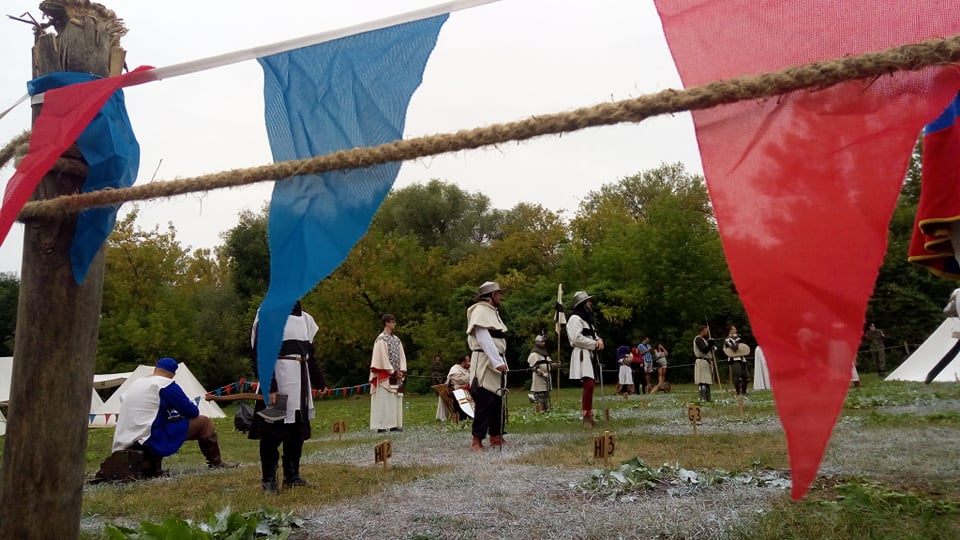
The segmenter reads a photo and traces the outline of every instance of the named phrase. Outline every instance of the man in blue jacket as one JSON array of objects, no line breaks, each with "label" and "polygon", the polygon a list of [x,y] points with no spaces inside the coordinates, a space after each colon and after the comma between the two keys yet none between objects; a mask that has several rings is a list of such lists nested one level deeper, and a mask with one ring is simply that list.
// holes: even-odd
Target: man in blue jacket
[{"label": "man in blue jacket", "polygon": [[172,358],[160,358],[152,375],[136,380],[122,396],[112,448],[114,452],[130,449],[143,450],[148,456],[157,460],[176,453],[186,440],[197,440],[199,448],[210,468],[229,468],[237,466],[222,461],[215,427],[209,418],[199,414],[199,409],[186,395],[180,386],[173,379],[179,364]]}]

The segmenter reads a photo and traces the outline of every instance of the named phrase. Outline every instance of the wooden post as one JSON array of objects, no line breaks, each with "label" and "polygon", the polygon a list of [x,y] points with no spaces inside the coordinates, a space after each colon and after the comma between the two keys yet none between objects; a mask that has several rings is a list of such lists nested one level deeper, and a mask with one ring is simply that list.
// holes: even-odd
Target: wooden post
[{"label": "wooden post", "polygon": [[609,431],[605,430],[602,435],[598,435],[594,436],[594,459],[602,459],[604,463],[604,467],[609,467],[609,458],[614,455],[615,447],[615,442],[614,435]]},{"label": "wooden post", "polygon": [[696,435],[697,433],[697,424],[702,421],[701,411],[701,407],[698,405],[692,405],[688,407],[688,418],[691,423],[693,430],[693,434]]},{"label": "wooden post", "polygon": [[[86,455],[88,417],[96,355],[104,264],[103,249],[94,260],[83,284],[77,285],[72,274],[69,251],[77,221],[77,215],[31,220],[25,224],[19,303],[8,421],[0,479],[0,538],[36,539],[51,538],[75,539],[79,536]],[[57,34],[43,33],[38,27],[33,52],[33,77],[57,71],[85,72],[103,76],[120,73],[125,56],[118,43],[125,30],[112,11],[86,0],[43,1],[39,7],[50,19]],[[34,201],[79,192],[86,176],[86,167],[75,148],[65,153],[67,167],[56,166],[44,178],[33,195]]]},{"label": "wooden post", "polygon": [[342,436],[346,431],[346,423],[342,420],[338,420],[333,423],[333,430],[338,436],[338,441],[342,441]]},{"label": "wooden post", "polygon": [[374,447],[375,455],[375,463],[382,463],[384,472],[388,469],[388,461],[392,456],[392,440],[387,440],[380,443]]}]

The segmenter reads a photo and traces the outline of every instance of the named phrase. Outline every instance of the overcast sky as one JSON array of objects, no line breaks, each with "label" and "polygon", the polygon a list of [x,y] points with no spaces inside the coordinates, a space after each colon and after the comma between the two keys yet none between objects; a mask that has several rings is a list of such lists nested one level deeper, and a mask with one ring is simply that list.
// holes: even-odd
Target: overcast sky
[{"label": "overcast sky", "polygon": [[[443,29],[408,110],[405,138],[449,132],[649,94],[668,88],[681,88],[652,0],[505,0],[453,13]],[[571,216],[586,192],[665,162],[683,162],[690,172],[703,174],[689,114],[651,119],[641,124],[613,126],[407,162],[402,166],[395,189],[437,178],[489,196],[496,208],[508,209],[520,202],[535,202]],[[255,60],[125,89],[128,112],[141,147],[139,183],[167,180],[265,164],[272,161],[263,121],[262,70]],[[129,33],[121,39],[130,69],[142,65],[161,67],[338,28],[439,3],[439,0],[231,1],[168,0],[160,3],[137,0],[101,1],[125,21]],[[272,182],[253,186],[139,203],[141,228],[173,224],[182,245],[199,249],[221,244],[220,234],[234,226],[241,209],[259,210],[270,197]],[[0,72],[0,110],[4,110],[25,93],[25,82],[31,77],[32,26],[5,18],[0,21],[0,45],[5,67]],[[0,272],[20,272],[23,226],[17,223],[0,249]],[[24,104],[0,121],[0,147],[29,125],[29,107]],[[40,19],[39,0],[4,0],[2,16],[29,13]],[[3,186],[14,172],[10,165],[0,170]],[[133,207],[129,202],[121,208],[121,215]]]}]

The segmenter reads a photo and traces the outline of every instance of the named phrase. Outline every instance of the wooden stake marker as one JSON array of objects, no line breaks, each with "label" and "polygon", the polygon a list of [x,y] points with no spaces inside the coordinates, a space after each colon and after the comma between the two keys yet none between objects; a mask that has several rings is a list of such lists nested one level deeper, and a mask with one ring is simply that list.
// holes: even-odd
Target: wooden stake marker
[{"label": "wooden stake marker", "polygon": [[334,433],[338,434],[338,440],[342,440],[342,435],[346,433],[347,429],[345,422],[340,420],[334,422],[332,428]]},{"label": "wooden stake marker", "polygon": [[388,460],[392,455],[392,440],[387,440],[378,444],[374,447],[375,455],[375,464],[379,463],[383,463],[383,468],[385,472],[388,468]]},{"label": "wooden stake marker", "polygon": [[604,411],[604,419],[607,421],[611,420],[610,419],[610,410],[609,408],[605,408]]},{"label": "wooden stake marker", "polygon": [[609,466],[609,458],[614,455],[615,447],[615,435],[609,431],[604,431],[602,435],[598,435],[594,436],[593,444],[594,448],[594,459],[603,459],[605,467]]},{"label": "wooden stake marker", "polygon": [[701,407],[698,405],[691,405],[688,409],[688,418],[692,425],[693,430],[693,434],[697,435],[697,424],[702,421],[701,411]]}]

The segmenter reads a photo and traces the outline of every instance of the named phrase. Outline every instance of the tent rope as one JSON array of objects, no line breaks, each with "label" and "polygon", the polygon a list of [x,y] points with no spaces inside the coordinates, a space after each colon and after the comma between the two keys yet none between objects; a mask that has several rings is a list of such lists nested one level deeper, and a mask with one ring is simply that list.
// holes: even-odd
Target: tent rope
[{"label": "tent rope", "polygon": [[933,39],[860,55],[815,62],[774,72],[716,81],[683,90],[668,89],[654,94],[516,121],[449,133],[426,136],[369,147],[360,147],[305,159],[288,161],[243,169],[236,169],[184,179],[65,196],[27,203],[18,216],[19,221],[40,218],[61,217],[78,212],[84,208],[113,206],[125,202],[170,197],[208,190],[238,187],[266,181],[278,181],[301,175],[367,167],[499,144],[576,131],[591,127],[638,122],[657,115],[705,109],[741,101],[762,99],[802,90],[821,90],[846,81],[868,80],[868,85],[881,76],[890,76],[899,71],[917,71],[929,67],[953,64],[960,60],[960,33],[945,39]]}]

